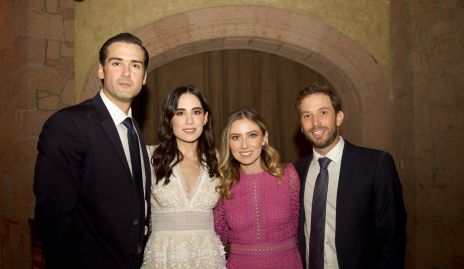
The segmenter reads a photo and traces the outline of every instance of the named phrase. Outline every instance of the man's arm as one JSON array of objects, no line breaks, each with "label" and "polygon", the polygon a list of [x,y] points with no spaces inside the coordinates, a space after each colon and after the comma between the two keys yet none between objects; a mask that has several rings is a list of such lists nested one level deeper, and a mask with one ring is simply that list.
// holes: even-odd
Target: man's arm
[{"label": "man's arm", "polygon": [[75,224],[73,220],[73,213],[75,212],[78,198],[78,193],[84,158],[83,144],[77,138],[78,134],[74,128],[71,121],[58,112],[45,123],[38,143],[38,155],[36,163],[33,189],[36,197],[35,217],[42,240],[44,257],[48,268],[75,268],[78,264],[76,258],[76,246],[75,241],[76,237]]},{"label": "man's arm", "polygon": [[404,268],[404,264],[406,241],[406,214],[403,199],[401,182],[397,173],[393,159],[388,153],[382,152],[378,159],[375,177],[375,185],[374,189],[375,195],[375,212],[376,240],[378,248],[376,263],[376,268]]}]

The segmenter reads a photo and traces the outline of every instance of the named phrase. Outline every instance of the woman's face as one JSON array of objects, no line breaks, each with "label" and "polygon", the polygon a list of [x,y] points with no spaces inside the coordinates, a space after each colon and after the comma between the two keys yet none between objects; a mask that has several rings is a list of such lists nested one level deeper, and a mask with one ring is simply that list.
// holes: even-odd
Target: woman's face
[{"label": "woman's face", "polygon": [[245,118],[234,121],[231,125],[229,135],[229,144],[232,155],[240,164],[242,170],[246,173],[254,173],[262,171],[261,162],[260,163],[262,148],[268,141],[267,133],[263,134],[258,124],[246,118]]},{"label": "woman's face", "polygon": [[200,100],[194,95],[189,93],[185,93],[180,96],[177,108],[171,121],[173,132],[178,142],[193,143],[197,141],[203,131],[203,127],[206,123],[208,119],[208,113],[203,110]]}]

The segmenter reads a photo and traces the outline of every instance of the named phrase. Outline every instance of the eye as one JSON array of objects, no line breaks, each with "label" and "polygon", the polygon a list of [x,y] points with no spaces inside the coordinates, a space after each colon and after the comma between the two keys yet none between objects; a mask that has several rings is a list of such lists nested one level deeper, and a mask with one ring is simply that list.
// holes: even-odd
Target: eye
[{"label": "eye", "polygon": [[238,135],[231,135],[230,138],[232,140],[239,140],[240,138],[240,136]]},{"label": "eye", "polygon": [[203,113],[204,112],[200,109],[196,109],[198,110],[194,110],[193,113],[195,115],[202,115]]},{"label": "eye", "polygon": [[176,116],[180,116],[184,115],[184,111],[176,111],[175,114]]},{"label": "eye", "polygon": [[304,113],[302,116],[303,119],[307,119],[311,118],[311,115],[307,113]]},{"label": "eye", "polygon": [[116,61],[114,61],[110,64],[115,67],[116,67],[120,66],[120,62]]},{"label": "eye", "polygon": [[250,133],[249,136],[251,138],[257,138],[258,136],[258,134],[256,133]]},{"label": "eye", "polygon": [[323,116],[327,116],[328,115],[328,111],[324,110],[323,111],[322,110],[320,114]]},{"label": "eye", "polygon": [[142,64],[138,63],[135,63],[131,66],[136,69],[138,69],[136,70],[142,69]]}]

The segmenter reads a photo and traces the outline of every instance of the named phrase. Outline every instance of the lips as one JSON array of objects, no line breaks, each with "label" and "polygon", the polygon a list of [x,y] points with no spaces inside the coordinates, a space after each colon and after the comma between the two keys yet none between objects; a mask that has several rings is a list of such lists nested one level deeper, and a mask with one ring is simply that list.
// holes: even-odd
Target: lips
[{"label": "lips", "polygon": [[316,128],[318,129],[311,130],[310,133],[316,138],[322,138],[322,137],[324,134],[326,130],[326,128]]},{"label": "lips", "polygon": [[118,85],[124,88],[126,88],[131,87],[132,83],[127,81],[122,81],[118,82]]},{"label": "lips", "polygon": [[195,132],[197,130],[194,128],[184,128],[186,129],[181,129],[186,133],[191,134]]},{"label": "lips", "polygon": [[242,151],[238,153],[240,154],[240,155],[244,157],[247,157],[252,155],[252,151]]}]

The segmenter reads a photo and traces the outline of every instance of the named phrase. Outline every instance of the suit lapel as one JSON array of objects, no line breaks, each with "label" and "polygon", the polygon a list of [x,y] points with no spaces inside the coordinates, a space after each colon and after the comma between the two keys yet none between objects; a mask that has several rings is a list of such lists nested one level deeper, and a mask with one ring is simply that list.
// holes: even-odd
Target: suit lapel
[{"label": "suit lapel", "polygon": [[132,175],[126,158],[119,134],[115,126],[112,118],[102,100],[99,93],[93,98],[93,103],[97,112],[97,114],[101,122],[103,128],[109,140],[112,144],[117,156],[125,170],[128,178],[135,190],[135,183],[132,179]]},{"label": "suit lapel", "polygon": [[345,210],[346,206],[350,205],[351,198],[353,199],[351,190],[357,183],[354,177],[354,173],[356,169],[357,158],[357,154],[356,147],[345,140],[345,143],[342,156],[338,187],[337,191],[336,214],[336,227],[340,227],[344,225],[343,222],[345,220],[350,219],[348,210]]}]

